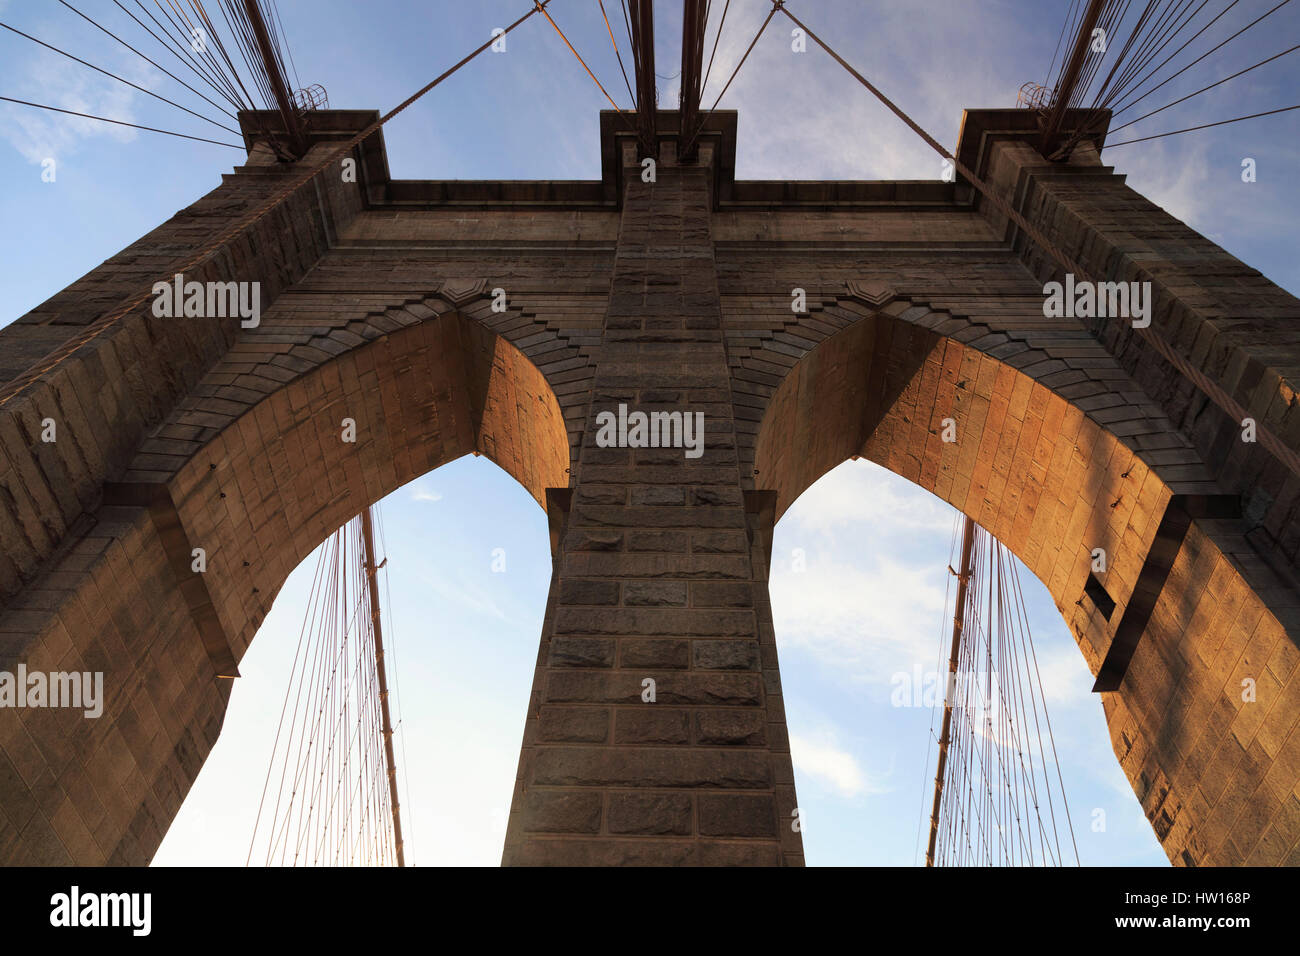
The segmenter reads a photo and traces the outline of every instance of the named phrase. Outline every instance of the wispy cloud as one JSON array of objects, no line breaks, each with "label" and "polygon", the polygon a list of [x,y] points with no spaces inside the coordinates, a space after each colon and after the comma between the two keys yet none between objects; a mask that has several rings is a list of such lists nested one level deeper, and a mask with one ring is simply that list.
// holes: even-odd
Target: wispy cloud
[{"label": "wispy cloud", "polygon": [[[1170,141],[1148,143],[1135,147],[1127,147],[1121,159],[1108,155],[1107,162],[1123,162],[1125,172],[1133,186],[1172,215],[1195,228],[1213,221],[1214,191],[1210,189],[1211,171],[1207,158],[1208,144],[1202,140],[1175,144]],[[1118,134],[1123,137],[1133,135],[1130,129]]]},{"label": "wispy cloud", "polygon": [[797,772],[813,778],[834,791],[843,798],[852,798],[888,792],[886,788],[868,775],[854,756],[839,746],[832,735],[823,733],[810,737],[792,733],[790,738],[792,759]]},{"label": "wispy cloud", "polygon": [[812,485],[790,511],[801,528],[820,531],[844,528],[848,523],[885,522],[900,530],[950,533],[954,525],[954,510],[938,498],[901,485],[899,481],[883,469],[871,467],[834,468]]},{"label": "wispy cloud", "polygon": [[[809,39],[803,54],[792,51],[791,22],[778,13],[744,65],[719,107],[740,111],[743,149],[739,150],[737,175],[743,178],[939,179],[942,161],[930,148]],[[866,41],[861,39],[861,10],[857,4],[820,4],[805,17],[808,24],[944,143],[954,147],[963,108],[1011,106],[1025,76],[1023,59],[1003,56],[1003,50],[1036,48],[1013,13],[996,5],[942,3],[937,0],[916,0],[907,4],[871,4],[872,29]],[[732,9],[723,32],[706,101],[710,106],[755,34],[768,8],[758,4]],[[964,55],[934,68],[934,50],[961,49]],[[839,27],[851,25],[855,42],[845,46]]]},{"label": "wispy cloud", "polygon": [[857,566],[825,558],[810,564],[805,573],[774,569],[771,588],[776,633],[782,646],[800,650],[850,680],[887,684],[892,673],[909,671],[918,659],[929,666],[944,612],[943,569],[910,566],[883,555],[865,555]]},{"label": "wispy cloud", "polygon": [[[134,110],[141,95],[129,87],[45,51],[13,62],[11,78],[19,81],[9,89],[14,98],[131,123],[141,123]],[[29,162],[37,165],[47,158],[59,160],[78,152],[94,140],[105,138],[121,143],[131,142],[140,134],[136,129],[4,102],[0,107],[0,135]],[[154,88],[162,74],[133,57],[104,60],[96,63],[147,89]],[[40,36],[50,42],[60,42],[57,36]]]}]

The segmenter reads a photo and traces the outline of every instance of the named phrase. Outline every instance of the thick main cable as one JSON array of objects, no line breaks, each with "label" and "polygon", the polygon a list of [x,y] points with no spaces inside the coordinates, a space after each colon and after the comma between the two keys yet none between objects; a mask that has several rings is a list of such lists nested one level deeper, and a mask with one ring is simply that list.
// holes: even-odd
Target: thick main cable
[{"label": "thick main cable", "polygon": [[[1081,279],[1092,281],[1090,273],[1070,258],[972,171],[953,155],[833,50],[786,7],[783,0],[773,0],[774,8],[782,11],[812,39],[936,151],[952,162],[955,170],[965,177],[985,199],[1013,222],[1043,251],[1070,273]],[[1153,348],[1171,365],[1237,423],[1249,417],[1244,407],[1201,370],[1175,351],[1162,335],[1150,326],[1134,327],[1134,333]],[[1295,475],[1300,478],[1300,455],[1284,443],[1262,422],[1256,422],[1256,440]],[[1168,135],[1285,112],[1300,106],[1293,106],[1189,129],[1160,134]],[[1144,140],[1133,140],[1111,145],[1123,145]]]},{"label": "thick main cable", "polygon": [[766,29],[779,6],[785,0],[774,0],[774,4],[727,81],[714,103],[707,113],[697,121],[695,130],[685,147],[679,150],[679,155],[687,155],[693,147],[695,142],[720,102]]},{"label": "thick main cable", "polygon": [[[353,150],[384,125],[496,42],[498,36],[493,36],[379,119],[349,139],[335,146],[328,161],[294,175],[278,190],[263,203],[242,217],[212,240],[206,249],[193,254],[167,272],[189,272],[217,256],[223,244],[254,225],[275,210],[301,187],[318,177],[338,158]],[[86,326],[85,331],[69,340],[45,356],[38,365],[11,380],[0,393],[0,408],[40,379],[43,374],[108,329],[117,321],[148,302],[152,295],[151,291],[136,295]],[[535,6],[505,28],[502,35],[510,33],[553,0],[535,0]]]},{"label": "thick main cable", "polygon": [[551,24],[565,44],[578,60],[593,81],[610,104],[620,114],[626,112],[620,108],[608,93],[582,57],[549,13],[542,9],[543,15]]}]

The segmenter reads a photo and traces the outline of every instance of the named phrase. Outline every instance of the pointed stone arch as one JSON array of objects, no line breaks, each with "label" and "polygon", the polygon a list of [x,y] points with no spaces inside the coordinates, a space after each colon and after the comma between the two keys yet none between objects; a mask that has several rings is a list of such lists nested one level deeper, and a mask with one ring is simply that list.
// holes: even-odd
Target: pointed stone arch
[{"label": "pointed stone arch", "polygon": [[[104,717],[90,721],[74,710],[0,710],[0,790],[9,820],[0,862],[147,864],[219,734],[233,675],[286,577],[324,538],[366,506],[448,461],[473,452],[494,460],[546,508],[549,490],[567,486],[571,444],[563,410],[544,372],[514,344],[534,326],[529,316],[492,313],[483,283],[446,283],[437,292],[328,328],[305,327],[286,309],[273,310],[230,349],[140,446],[120,480],[109,482],[86,527],[0,616],[8,656],[33,670],[104,671]],[[194,549],[203,549],[206,572],[192,571]],[[354,421],[356,441],[344,441],[344,418]],[[568,366],[582,370],[583,361],[574,348]],[[569,349],[560,341],[547,355]]]},{"label": "pointed stone arch", "polygon": [[[1133,404],[1121,429],[1096,420],[1087,396],[1104,390],[1053,388],[1041,380],[1060,369],[1025,342],[880,286],[851,286],[851,294],[824,297],[806,316],[786,320],[785,328],[732,353],[733,374],[751,400],[751,427],[739,439],[742,467],[757,487],[775,490],[777,518],[815,481],[846,458],[865,457],[924,488],[976,520],[1006,545],[1046,585],[1093,672],[1102,678],[1126,639],[1134,644],[1115,688],[1102,697],[1114,749],[1168,856],[1186,865],[1294,862],[1300,747],[1289,734],[1299,691],[1296,640],[1285,628],[1295,596],[1253,555],[1229,497],[1222,495],[1189,443],[1156,406],[1118,375],[1101,379]],[[1246,677],[1269,691],[1248,705],[1238,691]],[[1092,574],[1091,552],[1100,546],[1109,554],[1106,574]],[[955,425],[957,441],[943,442],[945,419]]]}]

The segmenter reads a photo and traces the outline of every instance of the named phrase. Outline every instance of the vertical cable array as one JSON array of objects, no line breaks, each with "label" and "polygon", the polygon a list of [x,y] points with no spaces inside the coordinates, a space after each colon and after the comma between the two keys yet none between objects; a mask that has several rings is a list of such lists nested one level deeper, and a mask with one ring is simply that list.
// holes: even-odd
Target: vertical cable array
[{"label": "vertical cable array", "polygon": [[926,864],[954,866],[1030,866],[1079,864],[1079,860],[1035,650],[1016,565],[1011,553],[984,530],[971,523],[972,532],[957,574],[967,574],[963,605],[953,604],[955,673],[951,673],[944,700],[947,761],[940,764],[933,814],[933,844]]},{"label": "vertical cable array", "polygon": [[318,559],[247,859],[267,865],[398,865],[401,849],[395,837],[395,786],[386,755],[385,725],[372,595],[379,593],[370,587],[362,522],[358,517],[340,529],[318,550]]}]

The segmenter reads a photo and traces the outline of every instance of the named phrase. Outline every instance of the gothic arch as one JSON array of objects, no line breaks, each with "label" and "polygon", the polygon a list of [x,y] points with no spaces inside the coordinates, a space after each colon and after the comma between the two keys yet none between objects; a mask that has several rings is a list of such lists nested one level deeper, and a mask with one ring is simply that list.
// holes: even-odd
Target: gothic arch
[{"label": "gothic arch", "polygon": [[[977,521],[1002,541],[1048,588],[1094,674],[1099,673],[1117,635],[1138,625],[1138,640],[1117,688],[1102,697],[1115,751],[1171,861],[1192,865],[1300,862],[1294,850],[1300,755],[1288,738],[1300,684],[1292,680],[1300,653],[1281,622],[1294,598],[1251,555],[1238,521],[1217,517],[1207,502],[1222,504],[1205,470],[1195,468],[1190,444],[1149,404],[1134,411],[1153,426],[1127,435],[1165,433],[1178,454],[1144,452],[1089,415],[1087,401],[1072,400],[989,352],[1006,345],[962,319],[904,299],[879,307],[857,298],[828,300],[821,318],[837,328],[799,332],[810,342],[775,384],[753,388],[759,417],[742,454],[757,487],[774,489],[778,517],[820,476],[850,457],[863,456],[933,493]],[[1108,551],[1108,572],[1094,576],[1116,604],[1109,615],[1086,592],[1094,547]],[[1196,511],[1184,538],[1169,539],[1169,520],[1180,508]],[[1269,690],[1250,705],[1238,690],[1245,676]],[[945,419],[955,426],[956,442],[943,441]],[[733,358],[733,370],[762,352]]]},{"label": "gothic arch", "polygon": [[[455,307],[443,299],[411,301],[300,342],[286,341],[292,318],[270,312],[259,329],[247,332],[142,445],[120,481],[108,484],[91,522],[47,572],[0,617],[0,629],[35,635],[11,652],[32,670],[103,670],[108,721],[84,720],[78,711],[0,710],[0,734],[15,762],[0,755],[0,781],[11,826],[0,827],[0,858],[6,862],[147,864],[219,733],[232,676],[285,578],[324,538],[361,509],[421,475],[467,453],[484,454],[508,472],[545,508],[546,489],[567,486],[570,442],[560,404],[546,377],[528,357],[476,314],[491,311],[476,293]],[[191,571],[191,554],[202,547],[208,567],[202,575]],[[344,418],[354,419],[356,441],[343,440]],[[25,781],[38,798],[18,799]],[[37,806],[61,807],[49,821]]]}]

